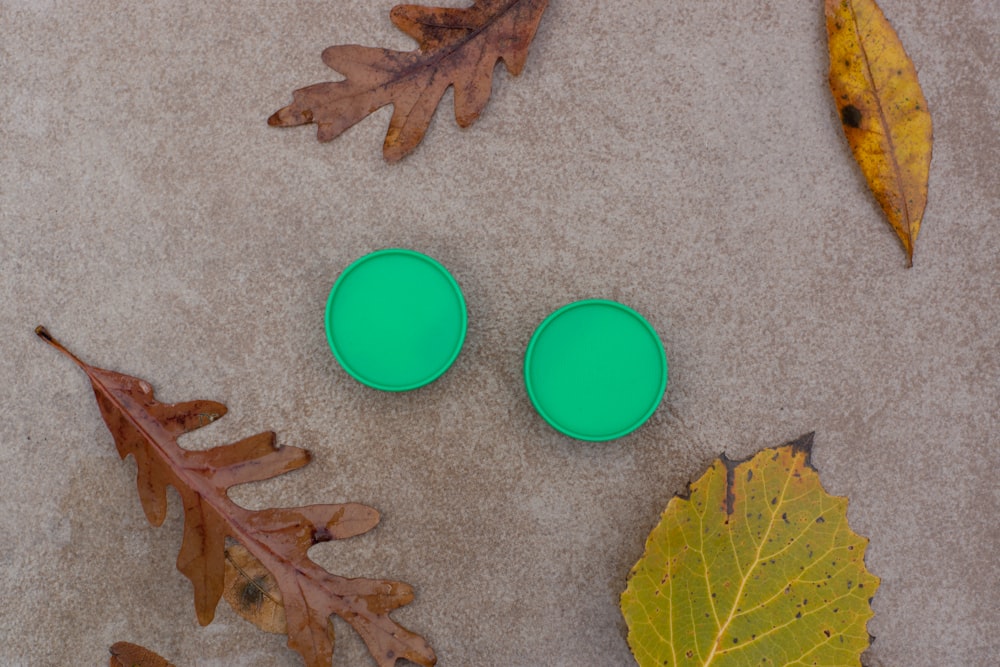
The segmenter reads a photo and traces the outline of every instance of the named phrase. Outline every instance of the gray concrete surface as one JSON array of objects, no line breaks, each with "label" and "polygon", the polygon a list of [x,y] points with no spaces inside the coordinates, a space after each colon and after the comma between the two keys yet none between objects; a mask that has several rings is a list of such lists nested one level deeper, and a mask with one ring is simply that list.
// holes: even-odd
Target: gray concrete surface
[{"label": "gray concrete surface", "polygon": [[[371,535],[315,549],[316,559],[340,575],[393,577],[415,585],[417,599],[395,617],[430,640],[443,666],[624,666],[632,664],[617,603],[627,575],[667,500],[722,452],[737,458],[816,430],[815,462],[830,493],[850,496],[850,524],[871,539],[867,563],[883,582],[874,600],[872,666],[989,667],[1000,663],[1000,528],[998,381],[1000,374],[1000,176],[1000,8],[995,1],[881,2],[917,65],[936,126],[929,203],[912,270],[850,157],[826,84],[825,33],[820,2],[552,1],[520,79],[498,71],[493,99],[477,125],[463,131],[452,121],[450,92],[419,151],[396,167],[384,164],[379,153],[390,110],[378,112],[332,144],[318,145],[312,128],[273,130],[263,122],[301,85],[336,78],[318,58],[325,45],[351,43],[411,48],[387,18],[392,2],[290,0],[259,2],[0,0],[0,484],[0,665],[100,665],[117,639],[143,643],[184,666],[301,664],[279,636],[261,634],[222,605],[212,626],[198,627],[188,583],[174,567],[181,529],[176,502],[162,529],[147,525],[134,491],[134,463],[119,461],[83,375],[32,335],[40,323],[90,362],[148,379],[164,400],[215,398],[231,407],[227,418],[185,440],[188,447],[207,447],[267,429],[317,455],[307,469],[235,492],[250,507],[353,500],[378,507],[385,520]],[[672,367],[664,405],[640,431],[612,444],[589,445],[559,436],[532,409],[521,383],[522,353],[535,326],[556,307],[585,296],[619,299],[644,313],[662,335]],[[381,394],[351,381],[328,352],[321,319],[327,291],[342,268],[368,250],[412,246],[450,267],[467,296],[471,330],[455,367],[430,387],[403,395]],[[356,635],[340,624],[335,665],[372,665]]]}]

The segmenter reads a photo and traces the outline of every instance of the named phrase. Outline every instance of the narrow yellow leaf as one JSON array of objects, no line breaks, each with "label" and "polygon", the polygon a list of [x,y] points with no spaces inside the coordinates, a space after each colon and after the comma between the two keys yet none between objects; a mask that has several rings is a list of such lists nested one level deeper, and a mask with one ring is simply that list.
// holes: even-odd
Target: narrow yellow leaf
[{"label": "narrow yellow leaf", "polygon": [[640,667],[751,667],[789,665],[829,665],[860,667],[860,656],[870,643],[865,623],[873,614],[869,604],[880,580],[868,572],[863,559],[867,540],[851,531],[846,518],[847,499],[827,494],[809,461],[812,434],[784,446],[765,449],[746,461],[718,458],[703,476],[691,484],[689,497],[673,497],[647,541],[645,553],[632,569],[620,605],[628,627],[628,642]]},{"label": "narrow yellow leaf", "polygon": [[825,0],[826,23],[829,41],[830,63],[830,85],[850,147],[873,193],[904,246],[910,267],[927,199],[927,188],[932,146],[932,126],[927,104],[918,82],[916,71],[895,32],[874,0]]}]

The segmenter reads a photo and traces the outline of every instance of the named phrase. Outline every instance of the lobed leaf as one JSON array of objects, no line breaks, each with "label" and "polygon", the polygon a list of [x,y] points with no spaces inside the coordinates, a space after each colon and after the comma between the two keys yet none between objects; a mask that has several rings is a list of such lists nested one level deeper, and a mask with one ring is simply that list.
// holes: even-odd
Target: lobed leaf
[{"label": "lobed leaf", "polygon": [[476,0],[469,8],[447,8],[401,5],[395,7],[389,16],[395,25],[418,42],[418,51],[406,52],[352,45],[328,47],[322,55],[325,64],[347,77],[344,81],[320,83],[294,91],[292,103],[276,112],[268,119],[269,125],[284,127],[316,123],[319,142],[330,141],[379,108],[392,104],[393,113],[383,147],[384,158],[391,163],[402,159],[419,145],[447,88],[454,85],[456,122],[462,127],[469,127],[479,116],[491,96],[493,71],[498,61],[503,61],[511,74],[516,76],[524,69],[528,50],[549,0]]},{"label": "lobed leaf", "polygon": [[147,382],[86,364],[57,342],[43,327],[36,328],[37,335],[77,363],[90,379],[102,414],[116,442],[120,457],[133,456],[137,464],[137,482],[140,499],[150,523],[161,525],[166,511],[166,486],[176,488],[184,506],[184,531],[176,566],[192,583],[198,620],[204,625],[210,623],[225,589],[227,540],[238,542],[252,561],[269,574],[275,597],[283,606],[289,647],[299,652],[308,667],[329,667],[334,647],[329,617],[336,613],[360,634],[379,667],[392,667],[402,658],[426,667],[436,664],[435,653],[423,638],[401,627],[388,614],[413,600],[412,588],[403,583],[386,580],[348,579],[330,574],[307,557],[308,549],[316,543],[355,536],[373,528],[380,521],[377,510],[353,503],[321,505],[252,511],[234,504],[226,493],[234,485],[270,478],[308,464],[307,450],[275,446],[273,433],[268,432],[206,451],[188,451],[176,444],[177,435],[202,426],[224,414],[225,406],[207,400],[168,405],[157,402]]}]

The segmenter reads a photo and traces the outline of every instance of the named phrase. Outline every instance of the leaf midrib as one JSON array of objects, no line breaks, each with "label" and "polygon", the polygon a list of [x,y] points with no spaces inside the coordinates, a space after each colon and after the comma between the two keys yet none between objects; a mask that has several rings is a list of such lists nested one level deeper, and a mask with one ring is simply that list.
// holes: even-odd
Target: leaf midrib
[{"label": "leaf midrib", "polygon": [[[710,652],[701,667],[709,667],[717,652],[722,638],[736,614],[740,599],[751,574],[761,561],[761,552],[775,524],[776,511],[771,513],[767,531],[758,544],[754,558],[747,570],[742,576],[739,587],[733,599],[729,613],[724,623],[719,626],[717,633],[712,643]],[[792,476],[788,475],[783,486],[776,508],[782,507],[785,497]],[[733,552],[738,568],[738,555],[734,546]]]},{"label": "leaf midrib", "polygon": [[[200,505],[207,504],[227,526],[230,535],[250,551],[259,560],[264,562],[263,553],[272,561],[294,571],[296,575],[311,577],[283,554],[277,552],[266,543],[244,528],[229,510],[233,508],[244,511],[251,511],[237,505],[215,486],[204,488],[208,480],[194,473],[191,468],[176,460],[144,426],[107,386],[91,373],[87,364],[87,375],[102,388],[102,392],[142,435],[145,441],[151,445],[171,471],[186,486],[188,491],[197,495]],[[171,440],[179,451],[184,451],[171,435]],[[181,489],[177,489],[180,494],[185,492]]]},{"label": "leaf midrib", "polygon": [[912,226],[902,172],[897,159],[895,146],[892,135],[892,129],[888,122],[883,106],[879,88],[875,82],[871,69],[871,63],[860,32],[860,27],[854,5],[854,0],[846,0],[851,13],[854,31],[863,59],[865,77],[873,92],[880,123],[883,131],[882,135],[888,145],[888,152],[893,172],[902,203],[902,219],[909,242],[912,248]]},{"label": "leaf midrib", "polygon": [[[426,54],[427,56],[410,66],[397,70],[392,78],[344,96],[348,99],[368,95],[375,91],[387,90],[406,81],[416,78],[426,73],[428,69],[452,57],[455,53],[464,49],[484,32],[490,29],[517,5],[528,0],[510,0],[507,5],[500,9],[477,29],[469,30],[469,33],[449,46],[444,46],[435,51],[428,54],[419,48],[415,51],[400,51],[395,53],[409,53]],[[383,105],[396,104],[390,100]],[[454,85],[454,81],[450,81],[449,86]]]}]

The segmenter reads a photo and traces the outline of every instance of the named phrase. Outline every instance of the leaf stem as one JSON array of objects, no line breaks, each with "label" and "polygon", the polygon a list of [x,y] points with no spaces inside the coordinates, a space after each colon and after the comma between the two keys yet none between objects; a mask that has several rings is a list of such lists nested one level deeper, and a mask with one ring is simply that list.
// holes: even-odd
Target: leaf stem
[{"label": "leaf stem", "polygon": [[78,365],[85,368],[87,366],[84,362],[62,345],[59,341],[55,339],[43,325],[39,325],[34,329],[37,336],[50,345],[72,360]]}]

